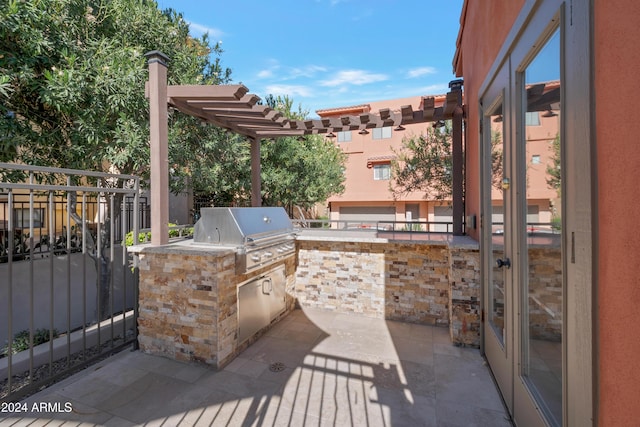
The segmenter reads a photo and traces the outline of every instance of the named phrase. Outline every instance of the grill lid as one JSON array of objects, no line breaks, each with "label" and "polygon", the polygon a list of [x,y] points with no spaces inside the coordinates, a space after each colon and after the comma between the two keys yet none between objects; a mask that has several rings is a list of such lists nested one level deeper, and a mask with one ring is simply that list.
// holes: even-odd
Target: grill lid
[{"label": "grill lid", "polygon": [[260,240],[293,233],[293,225],[283,207],[260,207],[240,208],[214,207],[201,209],[201,217],[194,226],[194,242],[241,246],[248,244],[256,243]]}]

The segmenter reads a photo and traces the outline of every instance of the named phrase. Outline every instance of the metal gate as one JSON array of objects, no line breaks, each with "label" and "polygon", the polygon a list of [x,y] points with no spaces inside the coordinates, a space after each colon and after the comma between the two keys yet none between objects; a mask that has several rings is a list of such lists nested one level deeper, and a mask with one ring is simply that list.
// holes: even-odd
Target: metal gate
[{"label": "metal gate", "polygon": [[135,243],[140,217],[139,178],[135,176],[0,163],[0,401],[14,401],[34,390],[93,361],[134,342],[136,338],[137,298],[137,277],[130,264],[125,242],[128,238]]}]

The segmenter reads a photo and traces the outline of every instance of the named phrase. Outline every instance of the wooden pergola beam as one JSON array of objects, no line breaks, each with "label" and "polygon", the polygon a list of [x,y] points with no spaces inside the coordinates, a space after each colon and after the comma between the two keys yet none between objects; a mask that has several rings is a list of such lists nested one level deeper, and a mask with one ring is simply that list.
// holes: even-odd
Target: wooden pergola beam
[{"label": "wooden pergola beam", "polygon": [[442,115],[443,119],[445,118],[449,119],[453,118],[453,114],[456,108],[461,105],[458,101],[458,96],[457,92],[448,92],[446,96],[444,104],[442,108]]},{"label": "wooden pergola beam", "polygon": [[249,92],[247,87],[243,85],[167,85],[167,98],[181,98],[197,100],[200,99],[206,99],[214,101],[238,101]]},{"label": "wooden pergola beam", "polygon": [[[249,94],[236,101],[224,100],[200,99],[195,99],[187,98],[187,103],[194,106],[194,107],[213,110],[220,109],[231,109],[254,110],[261,106],[255,104],[261,100],[258,96],[253,94]],[[183,99],[181,98],[172,98],[175,99]]]},{"label": "wooden pergola beam", "polygon": [[[399,112],[384,107],[377,114],[369,112],[353,115],[357,110],[347,110],[353,114],[336,117],[326,117],[319,120],[289,120],[280,112],[259,104],[260,98],[256,95],[248,93],[248,88],[243,85],[166,85],[166,65],[168,58],[160,52],[148,52],[150,78],[144,88],[150,100],[152,161],[152,194],[152,211],[165,213],[152,222],[152,244],[163,244],[160,239],[167,234],[157,227],[166,227],[168,212],[168,195],[164,194],[168,188],[167,167],[167,107],[171,106],[182,112],[249,138],[251,142],[252,184],[252,206],[260,206],[260,139],[289,136],[320,135],[335,131],[366,129],[421,123],[444,119],[454,119],[454,163],[460,163],[458,157],[461,144],[463,110],[461,100],[461,88],[457,87],[446,95],[444,106],[435,108],[435,98],[423,96],[421,109],[415,111],[411,105],[402,106]],[[545,85],[532,87],[529,91],[539,109],[548,106],[552,95],[545,96]],[[457,213],[460,205],[458,183],[454,182],[454,229],[461,223]]]}]

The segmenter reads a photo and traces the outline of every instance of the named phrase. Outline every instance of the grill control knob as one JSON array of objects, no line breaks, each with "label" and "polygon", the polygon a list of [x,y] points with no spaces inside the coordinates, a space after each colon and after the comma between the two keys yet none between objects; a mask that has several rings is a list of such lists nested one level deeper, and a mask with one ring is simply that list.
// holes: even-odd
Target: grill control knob
[{"label": "grill control knob", "polygon": [[260,261],[260,255],[256,254],[255,254],[251,256],[252,261],[256,262]]}]

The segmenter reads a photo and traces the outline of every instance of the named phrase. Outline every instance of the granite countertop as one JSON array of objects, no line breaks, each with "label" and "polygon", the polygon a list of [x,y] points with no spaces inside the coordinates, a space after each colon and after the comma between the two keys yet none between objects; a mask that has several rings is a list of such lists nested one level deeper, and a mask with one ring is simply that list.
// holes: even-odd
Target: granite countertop
[{"label": "granite countertop", "polygon": [[479,249],[479,243],[475,240],[468,236],[454,236],[450,234],[440,233],[415,233],[369,230],[338,230],[304,229],[297,232],[296,240],[303,241],[349,242],[360,243],[403,243],[429,245],[439,245],[463,249]]},{"label": "granite countertop", "polygon": [[180,239],[161,246],[153,246],[149,243],[141,244],[128,247],[127,249],[129,253],[162,253],[196,255],[206,255],[223,256],[236,253],[236,247],[201,243],[196,243],[191,239]]}]

